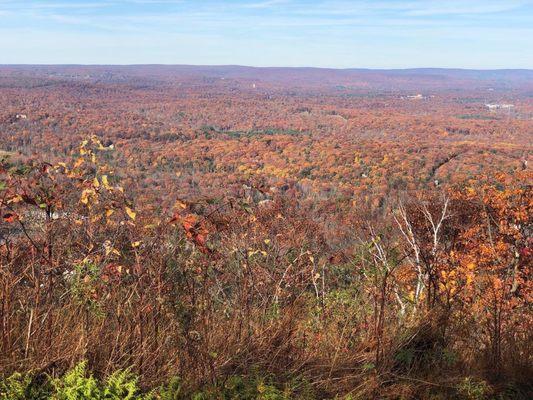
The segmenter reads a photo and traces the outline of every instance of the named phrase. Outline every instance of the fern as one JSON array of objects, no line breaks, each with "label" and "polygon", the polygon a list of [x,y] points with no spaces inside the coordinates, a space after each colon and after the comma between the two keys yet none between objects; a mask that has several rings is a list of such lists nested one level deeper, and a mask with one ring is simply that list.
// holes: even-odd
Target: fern
[{"label": "fern", "polygon": [[95,378],[91,375],[87,377],[86,374],[86,361],[82,361],[64,375],[63,377],[54,379],[51,382],[54,389],[54,393],[51,398],[54,400],[85,400],[102,399],[102,394]]},{"label": "fern", "polygon": [[130,370],[126,369],[127,370],[120,370],[115,372],[106,379],[102,393],[102,399],[109,400],[133,400],[142,398],[139,394],[138,384],[136,376],[132,374]]},{"label": "fern", "polygon": [[185,398],[185,395],[182,389],[182,380],[178,377],[173,377],[167,385],[160,388],[155,396],[159,400],[181,400]]},{"label": "fern", "polygon": [[28,375],[23,375],[19,373],[15,373],[7,378],[0,381],[0,400],[22,400],[26,399],[26,393],[27,389],[30,385],[31,379]]},{"label": "fern", "polygon": [[14,374],[4,379],[0,380],[0,400],[48,400],[50,397],[50,386],[48,380],[41,384],[35,383],[35,378],[30,374],[13,373]]}]

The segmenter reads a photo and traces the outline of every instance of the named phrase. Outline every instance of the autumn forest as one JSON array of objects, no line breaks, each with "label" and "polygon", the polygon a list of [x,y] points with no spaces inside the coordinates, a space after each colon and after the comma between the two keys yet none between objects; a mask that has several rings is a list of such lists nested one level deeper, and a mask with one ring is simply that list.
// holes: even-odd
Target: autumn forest
[{"label": "autumn forest", "polygon": [[335,399],[340,400],[373,399],[527,399],[533,397],[533,321],[532,308],[533,207],[531,159],[533,131],[533,72],[529,70],[469,70],[435,69],[389,70],[164,66],[0,66],[0,399]]}]

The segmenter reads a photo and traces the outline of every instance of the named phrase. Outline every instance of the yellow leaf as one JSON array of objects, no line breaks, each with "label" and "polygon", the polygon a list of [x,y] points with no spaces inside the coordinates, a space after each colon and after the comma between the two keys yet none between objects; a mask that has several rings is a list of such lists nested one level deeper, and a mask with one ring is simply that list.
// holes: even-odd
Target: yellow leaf
[{"label": "yellow leaf", "polygon": [[89,202],[90,195],[91,196],[95,194],[95,193],[93,189],[89,189],[89,188],[83,190],[80,200],[80,202],[87,205]]},{"label": "yellow leaf", "polygon": [[136,216],[136,212],[134,212],[131,208],[127,207],[125,207],[125,210],[128,216],[133,220],[135,220]]},{"label": "yellow leaf", "polygon": [[115,211],[111,209],[107,209],[109,210],[106,210],[106,217],[110,217],[114,212]]},{"label": "yellow leaf", "polygon": [[248,257],[252,257],[253,256],[259,252],[258,250],[248,249],[247,253]]},{"label": "yellow leaf", "polygon": [[109,189],[109,184],[107,175],[102,175],[101,179],[102,181],[103,186],[107,189]]},{"label": "yellow leaf", "polygon": [[96,176],[93,180],[93,185],[96,189],[97,188],[101,185],[100,184],[98,180]]},{"label": "yellow leaf", "polygon": [[178,199],[179,200],[176,200],[175,204],[175,208],[180,208],[185,209],[187,206],[184,202]]},{"label": "yellow leaf", "polygon": [[141,243],[141,241],[135,241],[137,242],[132,242],[131,245],[133,248],[139,247]]},{"label": "yellow leaf", "polygon": [[79,158],[74,165],[74,168],[78,168],[80,166],[84,163],[84,159],[83,158]]},{"label": "yellow leaf", "polygon": [[24,200],[23,199],[20,195],[19,195],[17,195],[15,196],[9,200],[8,199],[8,203],[18,203]]}]

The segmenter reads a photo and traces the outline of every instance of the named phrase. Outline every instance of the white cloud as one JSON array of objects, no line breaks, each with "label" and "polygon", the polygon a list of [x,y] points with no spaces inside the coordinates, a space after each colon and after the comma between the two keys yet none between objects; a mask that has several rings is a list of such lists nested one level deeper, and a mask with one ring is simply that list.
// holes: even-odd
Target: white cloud
[{"label": "white cloud", "polygon": [[267,0],[265,1],[247,4],[245,4],[241,7],[245,8],[256,9],[261,9],[270,8],[275,6],[279,6],[285,4],[289,3],[288,2],[287,0]]},{"label": "white cloud", "polygon": [[521,1],[516,1],[508,0],[506,1],[473,1],[469,2],[465,1],[429,2],[423,2],[407,9],[406,10],[405,14],[411,16],[429,16],[462,15],[473,15],[498,13],[513,10],[528,3]]}]

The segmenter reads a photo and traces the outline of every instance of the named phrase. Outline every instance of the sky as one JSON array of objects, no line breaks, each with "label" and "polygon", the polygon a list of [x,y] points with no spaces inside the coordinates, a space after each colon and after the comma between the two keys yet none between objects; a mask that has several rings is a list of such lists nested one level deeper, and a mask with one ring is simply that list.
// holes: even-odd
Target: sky
[{"label": "sky", "polygon": [[346,68],[390,68],[435,67],[488,69],[499,68],[533,68],[533,0],[267,0],[0,0],[0,64],[184,64],[207,65],[300,66]]}]

